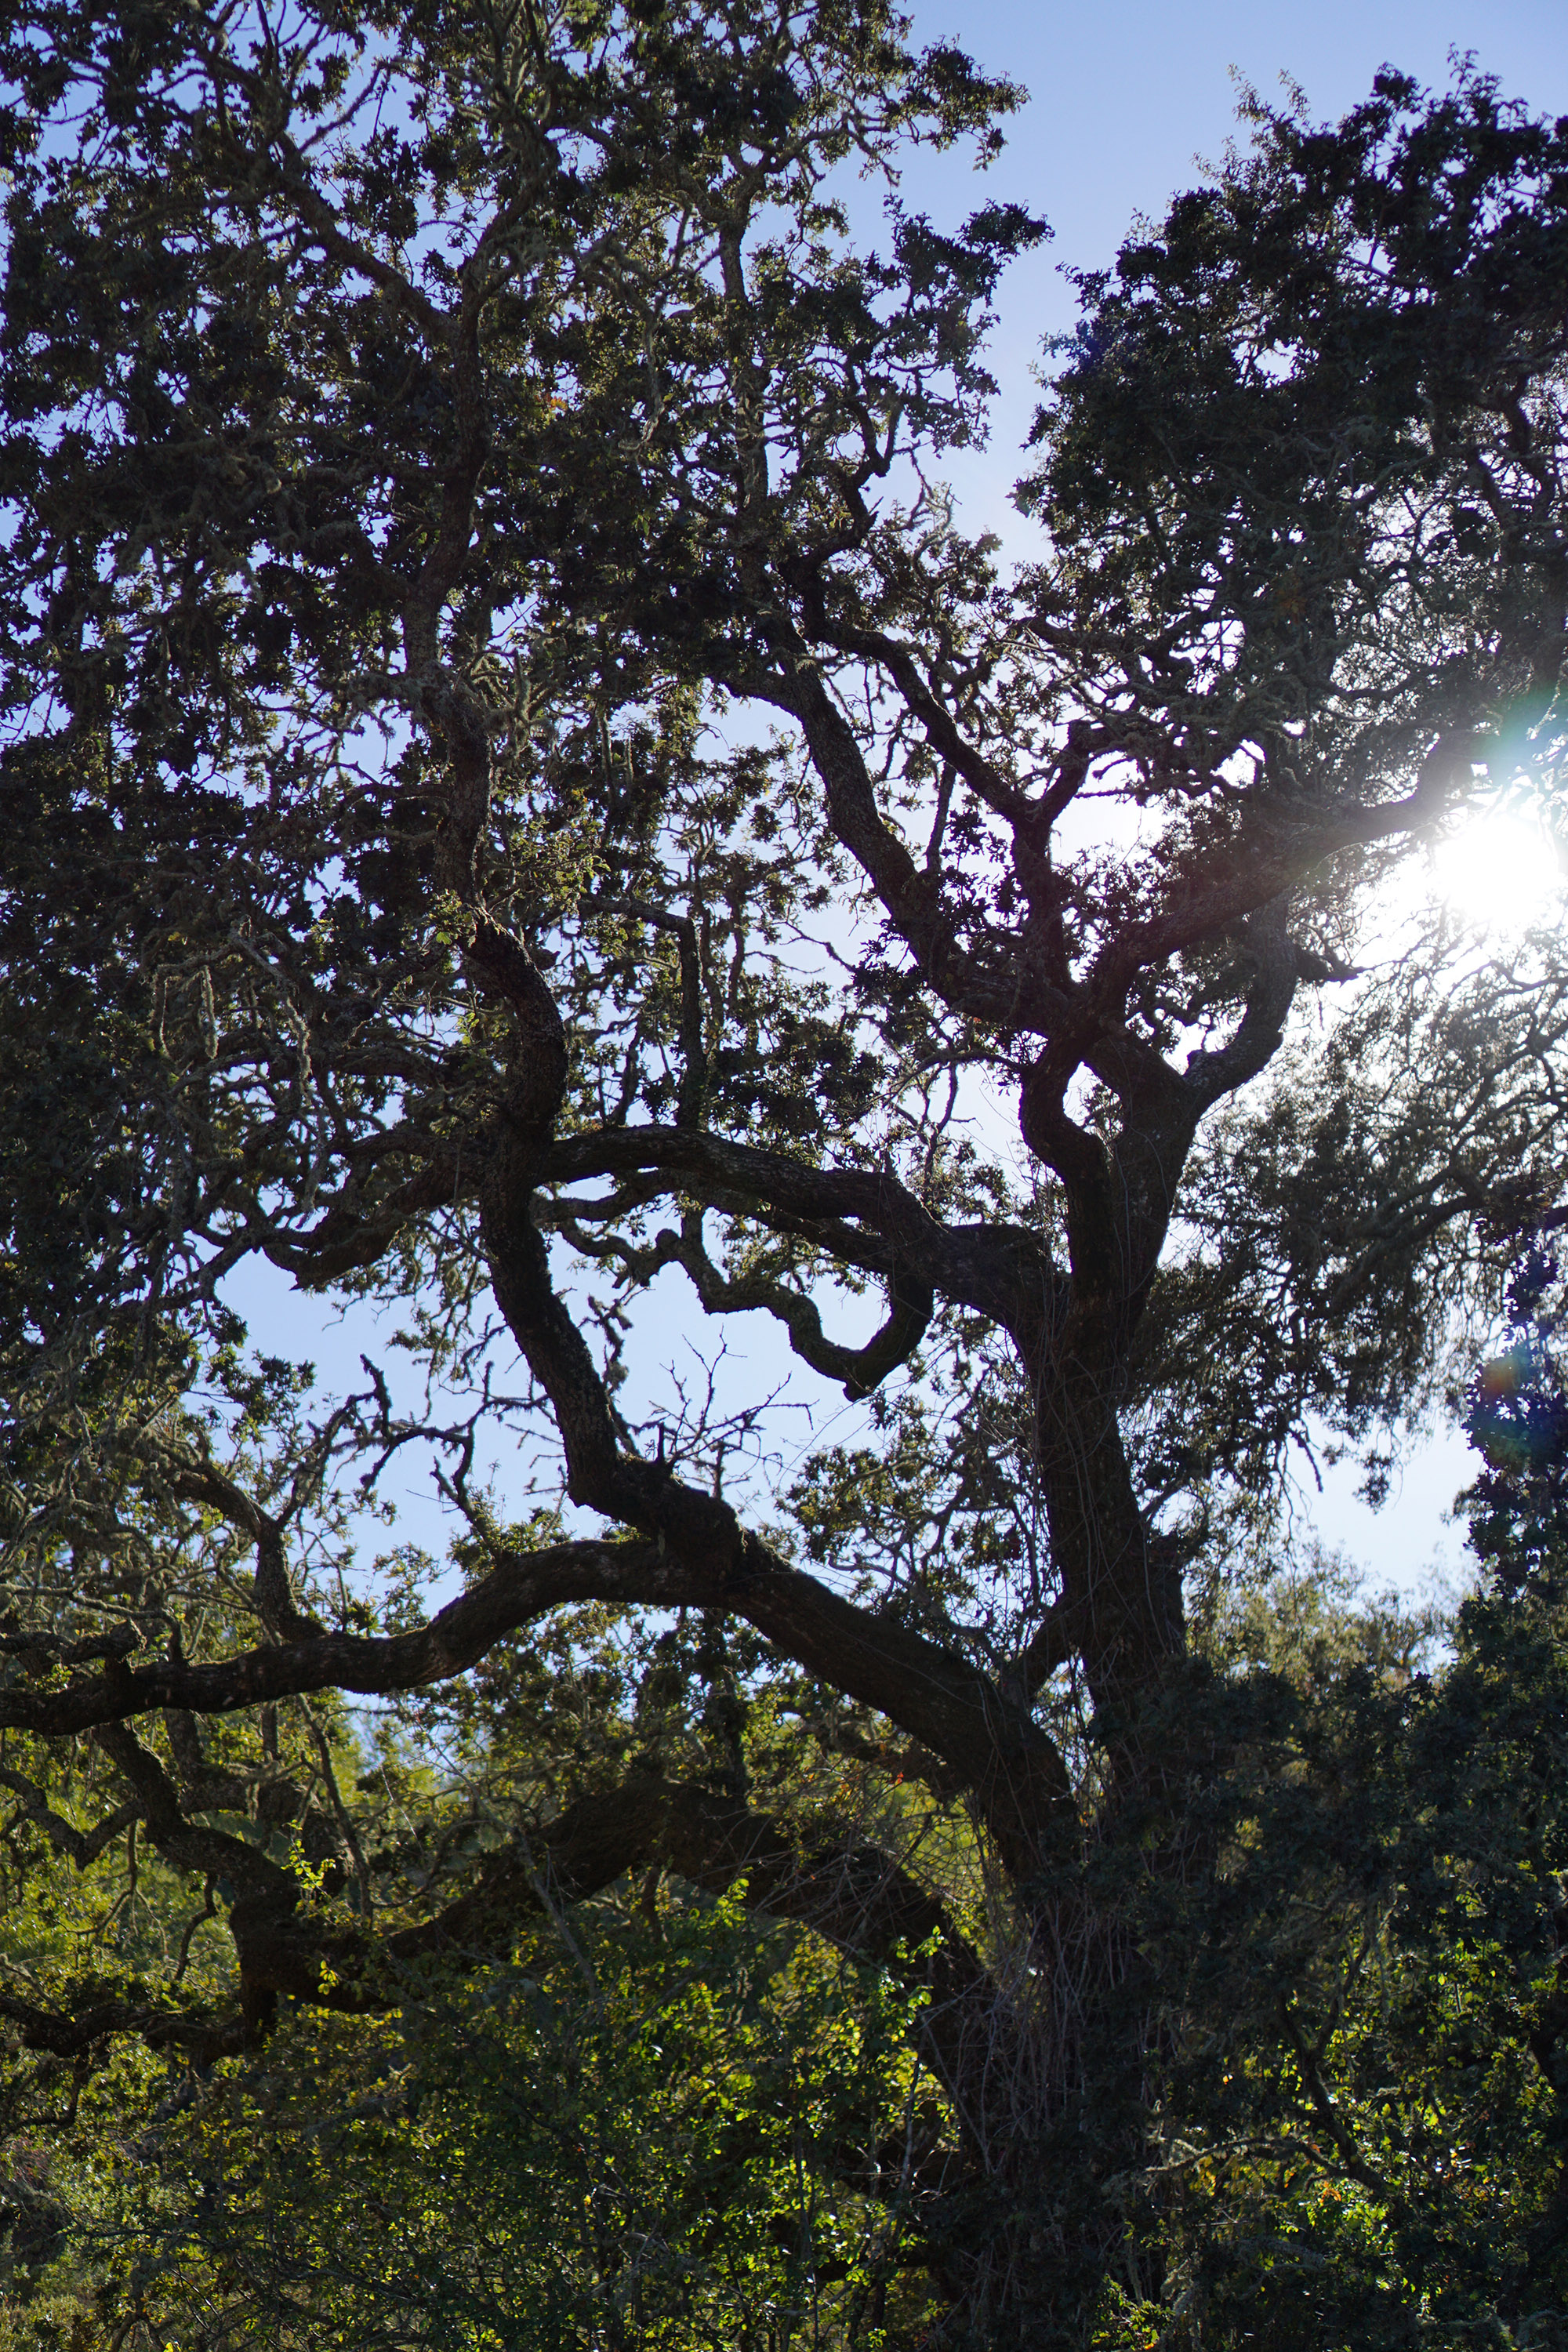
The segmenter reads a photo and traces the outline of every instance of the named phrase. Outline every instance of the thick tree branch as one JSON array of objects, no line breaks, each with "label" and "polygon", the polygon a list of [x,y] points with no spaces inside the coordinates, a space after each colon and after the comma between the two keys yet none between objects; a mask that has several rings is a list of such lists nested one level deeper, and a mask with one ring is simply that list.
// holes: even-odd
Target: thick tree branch
[{"label": "thick tree branch", "polygon": [[649,1124],[558,1139],[540,1159],[539,1181],[560,1182],[651,1170],[735,1212],[795,1222],[806,1232],[828,1220],[854,1220],[891,1247],[888,1271],[900,1265],[913,1279],[1011,1330],[1029,1329],[1047,1309],[1058,1278],[1037,1235],[1005,1224],[944,1227],[890,1172],[813,1167],[781,1152],[731,1142],[710,1132]]},{"label": "thick tree branch", "polygon": [[582,1600],[642,1601],[653,1606],[705,1605],[698,1580],[659,1554],[657,1546],[589,1541],[562,1545],[515,1558],[452,1602],[426,1624],[397,1635],[376,1637],[316,1631],[286,1642],[269,1643],[217,1663],[166,1659],[132,1669],[119,1659],[97,1680],[42,1690],[16,1685],[0,1690],[0,1725],[58,1738],[171,1707],[200,1715],[218,1714],[338,1686],[363,1696],[390,1696],[466,1672],[496,1643],[547,1610]]},{"label": "thick tree branch", "polygon": [[369,1206],[361,1206],[349,1187],[308,1230],[301,1233],[268,1232],[260,1244],[266,1257],[307,1288],[320,1286],[380,1262],[412,1221],[462,1200],[472,1188],[456,1155],[433,1139],[427,1146],[427,1163]]},{"label": "thick tree branch", "polygon": [[838,839],[865,872],[894,927],[913,953],[931,985],[952,1010],[985,1026],[1007,1031],[1047,1030],[1065,1010],[1058,993],[1015,957],[1005,969],[994,969],[956,946],[957,921],[932,878],[921,868],[877,807],[874,784],[858,738],[816,668],[804,666],[793,672],[746,676],[744,689],[797,719],[803,730],[814,765],[824,785],[829,820]]},{"label": "thick tree branch", "polygon": [[[393,1696],[464,1673],[501,1639],[552,1608],[585,1601],[660,1608],[715,1608],[744,1617],[793,1659],[883,1714],[946,1759],[978,1799],[984,1815],[1024,1868],[1071,1838],[1076,1819],[1068,1775],[1047,1737],[980,1673],[892,1620],[875,1616],[789,1564],[707,1497],[685,1497],[706,1505],[731,1538],[704,1563],[685,1561],[672,1542],[575,1542],[510,1558],[424,1626],[382,1638],[325,1633],[210,1663],[166,1659],[61,1688],[0,1690],[0,1725],[57,1738],[169,1708],[215,1715],[334,1687],[363,1696]],[[151,1758],[135,1765],[174,1832],[178,1795]]]},{"label": "thick tree branch", "polygon": [[116,2000],[97,2001],[76,2012],[47,2010],[0,1990],[0,2016],[13,2025],[21,2046],[64,2058],[81,2058],[117,2036],[134,2034],[153,2049],[173,2048],[185,2052],[198,2065],[209,2064],[220,2058],[239,2054],[249,2038],[243,2016],[214,2020],[200,2013]]},{"label": "thick tree branch", "polygon": [[726,1501],[686,1486],[668,1467],[623,1450],[608,1396],[581,1333],[552,1286],[547,1256],[515,1165],[496,1161],[483,1202],[483,1228],[497,1298],[532,1370],[550,1400],[565,1451],[568,1491],[574,1501],[654,1537],[661,1554],[685,1565],[697,1590],[681,1597],[742,1615],[793,1659],[894,1720],[961,1769],[1009,1864],[1026,1874],[1071,1835],[1076,1821],[1070,1786],[1061,1757],[1026,1712],[964,1663],[888,1619],[872,1616],[795,1569],[741,1523]]}]

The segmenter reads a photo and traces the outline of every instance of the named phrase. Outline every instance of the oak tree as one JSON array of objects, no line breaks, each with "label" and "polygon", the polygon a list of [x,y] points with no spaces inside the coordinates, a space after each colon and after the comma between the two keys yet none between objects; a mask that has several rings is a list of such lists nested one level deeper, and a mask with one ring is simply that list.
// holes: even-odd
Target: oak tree
[{"label": "oak tree", "polygon": [[[20,2046],[68,2073],[129,2038],[200,2066],[256,2048],[295,2011],[383,2015],[420,1969],[502,1955],[528,1922],[656,1878],[797,1926],[897,1981],[932,2091],[904,2146],[821,2152],[888,2205],[956,2341],[1087,2342],[1106,2294],[1183,2309],[1162,2221],[1183,2158],[1153,2159],[1164,2080],[1191,2055],[1147,1906],[1216,1886],[1296,1766],[1218,1706],[1187,1614],[1300,1444],[1373,1443],[1440,1384],[1451,1329],[1558,1192],[1557,1075],[1568,1003],[1548,944],[1483,967],[1427,940],[1375,983],[1355,963],[1399,864],[1504,791],[1557,788],[1568,572],[1563,483],[1568,126],[1534,121],[1473,71],[1436,96],[1392,72],[1337,126],[1249,103],[1249,144],[1079,286],[1077,338],[1053,354],[1019,497],[1030,552],[1011,572],[941,487],[943,457],[984,432],[989,306],[1044,223],[1005,203],[943,228],[900,200],[899,169],[921,147],[994,149],[1020,93],[869,0],[780,9],[574,0],[573,5],[31,0],[5,8],[3,982],[5,1783],[37,1838],[87,1871],[138,1841],[227,1937],[234,1976],[121,1970],[15,1950],[0,2006]],[[638,1398],[626,1348],[682,1282],[692,1318],[762,1314],[866,1416],[798,1476],[735,1484],[769,1391]],[[428,1402],[387,1377],[318,1405],[285,1330],[249,1355],[233,1300],[252,1260],[317,1302],[394,1302]],[[1332,2122],[1333,1990],[1279,1937],[1272,2024],[1308,2162],[1416,2233],[1415,2197]],[[428,1614],[406,1558],[374,1561],[377,1481],[421,1450],[433,1461],[464,1585]],[[398,1798],[390,1727],[470,1727],[423,1817]],[[382,1763],[347,1781],[353,1703],[374,1702]],[[1553,2299],[1552,2252],[1535,2248],[1509,2294]],[[984,1899],[921,1854],[938,1821]]]}]

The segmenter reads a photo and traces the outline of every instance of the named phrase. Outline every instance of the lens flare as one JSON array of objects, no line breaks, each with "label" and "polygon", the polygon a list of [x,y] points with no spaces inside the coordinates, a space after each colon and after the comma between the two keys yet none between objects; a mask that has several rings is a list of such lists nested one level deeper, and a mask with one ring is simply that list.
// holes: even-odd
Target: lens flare
[{"label": "lens flare", "polygon": [[1563,894],[1566,881],[1556,844],[1542,826],[1515,815],[1496,812],[1476,816],[1442,840],[1432,852],[1431,869],[1432,887],[1455,915],[1470,926],[1494,931],[1521,931],[1545,919]]}]

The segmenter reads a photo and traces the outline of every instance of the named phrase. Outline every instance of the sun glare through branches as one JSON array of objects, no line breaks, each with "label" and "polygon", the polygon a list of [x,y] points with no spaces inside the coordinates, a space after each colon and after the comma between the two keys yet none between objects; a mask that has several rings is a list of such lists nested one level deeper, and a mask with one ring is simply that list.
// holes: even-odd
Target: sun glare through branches
[{"label": "sun glare through branches", "polygon": [[1430,877],[1433,890],[1465,926],[1496,934],[1521,931],[1548,917],[1568,885],[1560,846],[1542,823],[1500,810],[1477,815],[1438,843],[1431,855]]}]

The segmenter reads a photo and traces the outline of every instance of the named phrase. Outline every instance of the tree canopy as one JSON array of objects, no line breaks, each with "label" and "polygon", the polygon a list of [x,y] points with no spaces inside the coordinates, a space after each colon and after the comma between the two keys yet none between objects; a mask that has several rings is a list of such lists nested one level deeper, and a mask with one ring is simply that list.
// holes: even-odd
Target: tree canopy
[{"label": "tree canopy", "polygon": [[[1553,1473],[1521,1486],[1507,1407],[1549,1465],[1565,975],[1551,935],[1483,955],[1436,915],[1362,972],[1399,872],[1475,812],[1562,795],[1568,139],[1468,68],[1437,94],[1393,71],[1338,125],[1247,100],[1245,145],[1079,287],[1077,336],[1050,354],[1019,498],[1027,560],[965,530],[942,466],[985,431],[992,305],[1044,221],[995,202],[945,227],[902,201],[899,170],[921,146],[994,155],[1021,93],[873,0],[736,5],[31,0],[5,7],[0,1119],[5,1969],[22,2243],[66,2230],[23,2158],[62,2114],[121,2116],[118,2203],[97,2189],[99,2309],[116,2343],[1073,2345],[1550,2342],[1563,2321],[1561,1535]],[[1463,1370],[1455,1348],[1513,1285],[1517,1382],[1476,1400],[1482,1589],[1449,1636],[1279,1579],[1284,1469],[1313,1447],[1386,1448]],[[791,1474],[769,1466],[770,1391],[725,1358],[662,1392],[641,1368],[679,1281],[689,1325],[760,1314],[861,1413]],[[392,1309],[397,1360],[321,1394],[292,1328],[247,1331],[236,1302],[256,1261],[316,1303]],[[377,1535],[389,1464],[427,1461],[450,1559]]]}]

